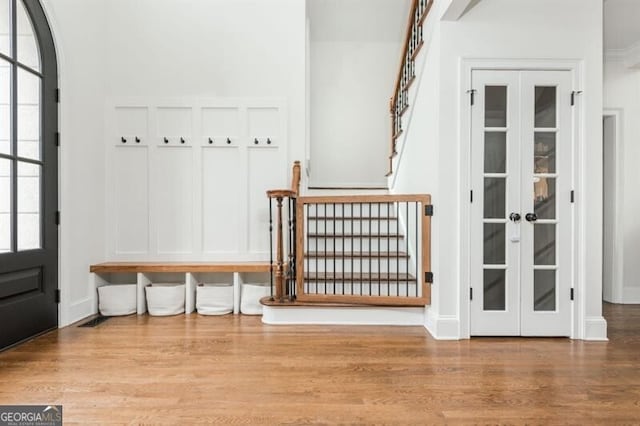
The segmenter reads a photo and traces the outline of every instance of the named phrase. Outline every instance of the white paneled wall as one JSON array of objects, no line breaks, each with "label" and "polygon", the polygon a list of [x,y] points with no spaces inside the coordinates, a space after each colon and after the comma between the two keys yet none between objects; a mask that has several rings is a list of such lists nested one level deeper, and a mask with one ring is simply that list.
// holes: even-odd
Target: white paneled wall
[{"label": "white paneled wall", "polygon": [[287,187],[290,166],[287,162],[287,113],[282,99],[184,99],[112,99],[107,104],[106,142],[107,180],[107,251],[110,260],[267,260],[269,247],[269,214],[266,190]]}]

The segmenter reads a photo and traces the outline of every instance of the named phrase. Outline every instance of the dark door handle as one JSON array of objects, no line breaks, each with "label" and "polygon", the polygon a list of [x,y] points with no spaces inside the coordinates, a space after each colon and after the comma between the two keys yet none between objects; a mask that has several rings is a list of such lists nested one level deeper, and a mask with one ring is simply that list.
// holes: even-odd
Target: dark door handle
[{"label": "dark door handle", "polygon": [[521,215],[518,213],[513,212],[509,215],[509,219],[514,222],[516,223],[520,221],[521,219]]},{"label": "dark door handle", "polygon": [[534,213],[528,213],[525,215],[525,219],[529,222],[533,222],[537,221],[538,218],[536,214]]}]

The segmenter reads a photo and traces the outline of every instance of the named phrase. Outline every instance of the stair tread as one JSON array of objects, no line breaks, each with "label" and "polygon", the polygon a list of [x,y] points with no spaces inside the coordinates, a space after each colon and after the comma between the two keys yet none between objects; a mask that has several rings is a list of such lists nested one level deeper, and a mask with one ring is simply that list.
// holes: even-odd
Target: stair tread
[{"label": "stair tread", "polygon": [[311,220],[357,220],[364,221],[373,220],[371,221],[378,220],[385,220],[396,221],[398,217],[392,216],[378,216],[374,217],[362,216],[330,216],[310,216],[306,219]]},{"label": "stair tread", "polygon": [[330,272],[307,272],[303,275],[305,280],[322,281],[332,281],[336,280],[349,281],[376,281],[380,280],[389,281],[416,281],[416,278],[410,274],[404,273],[362,273],[357,272],[353,273],[348,272],[344,273],[338,272],[334,273]]},{"label": "stair tread", "polygon": [[321,233],[310,233],[306,235],[309,238],[398,238],[403,239],[405,235],[393,233],[369,234],[364,234],[360,233],[354,234],[349,234],[337,233],[333,234]]},{"label": "stair tread", "polygon": [[348,258],[355,257],[364,257],[366,258],[370,257],[393,258],[408,258],[409,256],[406,252],[390,251],[375,251],[371,252],[365,251],[364,252],[358,251],[344,251],[346,252],[338,251],[310,251],[305,254],[305,257],[344,257]]}]

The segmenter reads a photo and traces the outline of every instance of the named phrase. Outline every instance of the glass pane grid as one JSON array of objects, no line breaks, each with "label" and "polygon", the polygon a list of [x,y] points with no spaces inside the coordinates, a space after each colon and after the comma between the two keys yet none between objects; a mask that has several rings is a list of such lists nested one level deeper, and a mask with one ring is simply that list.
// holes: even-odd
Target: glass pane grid
[{"label": "glass pane grid", "polygon": [[556,250],[556,242],[557,238],[556,233],[558,227],[554,224],[540,224],[536,223],[534,227],[534,265],[557,265]]},{"label": "glass pane grid", "polygon": [[12,183],[11,178],[11,170],[12,168],[11,161],[6,159],[0,159],[0,253],[8,252],[12,251],[12,226],[11,221],[12,217],[11,196],[11,187]]},{"label": "glass pane grid", "polygon": [[534,128],[556,128],[557,124],[557,106],[556,108],[557,100],[557,88],[554,86],[535,86],[535,109]]},{"label": "glass pane grid", "polygon": [[507,86],[485,86],[485,103],[484,107],[485,117],[485,127],[491,128],[498,127],[503,128],[507,127]]},{"label": "glass pane grid", "polygon": [[0,0],[0,53],[8,56],[12,56],[11,49],[12,32],[11,29],[11,1],[7,0]]},{"label": "glass pane grid", "polygon": [[485,269],[483,272],[483,310],[488,311],[504,311],[506,307],[506,269]]},{"label": "glass pane grid", "polygon": [[17,52],[17,58],[19,62],[27,66],[36,70],[40,70],[40,55],[37,42],[31,21],[25,8],[22,0],[16,0],[17,9],[16,10],[16,30]]},{"label": "glass pane grid", "polygon": [[557,274],[555,270],[536,270],[534,273],[534,311],[543,312],[555,311],[557,306],[556,299],[557,299],[556,278]]},{"label": "glass pane grid", "polygon": [[17,219],[18,217],[17,242],[18,250],[27,250],[41,248],[41,182],[42,168],[41,166],[23,162],[18,162],[17,179],[18,189],[17,193],[18,199],[18,204]]}]

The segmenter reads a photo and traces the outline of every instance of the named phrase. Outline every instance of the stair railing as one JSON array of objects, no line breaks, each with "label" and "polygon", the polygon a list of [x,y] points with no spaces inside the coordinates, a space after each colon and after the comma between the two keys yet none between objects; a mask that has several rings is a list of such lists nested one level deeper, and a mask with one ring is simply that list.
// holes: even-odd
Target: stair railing
[{"label": "stair railing", "polygon": [[[299,161],[295,161],[292,170],[292,176],[291,189],[276,189],[266,191],[269,202],[269,230],[270,264],[270,300],[280,302],[296,300],[296,252],[295,248],[296,240],[296,200],[299,193],[301,174]],[[276,220],[275,265],[274,262],[274,252],[273,205],[274,199],[276,204]],[[283,223],[287,223],[287,243],[284,242],[285,231]],[[282,211],[286,200],[286,217]]]},{"label": "stair railing", "polygon": [[418,53],[421,49],[423,45],[423,24],[433,4],[434,0],[413,0],[409,16],[404,44],[403,44],[399,70],[396,79],[393,94],[390,100],[391,128],[391,135],[389,161],[389,170],[386,176],[390,176],[393,172],[393,159],[397,153],[397,140],[403,131],[402,122],[402,117],[409,107],[409,89],[415,78],[415,60]]}]

